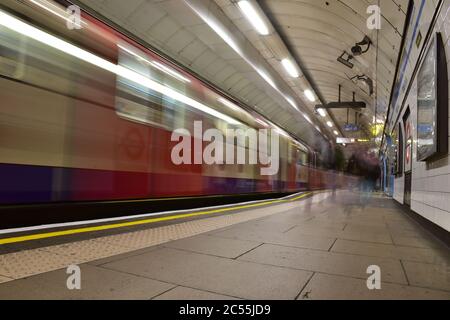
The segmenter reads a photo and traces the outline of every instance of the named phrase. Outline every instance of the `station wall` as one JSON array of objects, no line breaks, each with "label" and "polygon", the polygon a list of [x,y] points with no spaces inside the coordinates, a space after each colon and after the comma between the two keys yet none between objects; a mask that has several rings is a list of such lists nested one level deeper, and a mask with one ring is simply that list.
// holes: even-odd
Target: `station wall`
[{"label": "station wall", "polygon": [[[450,232],[450,154],[443,158],[426,163],[417,161],[417,143],[418,139],[417,134],[417,77],[412,78],[412,85],[406,94],[403,105],[396,117],[397,121],[391,128],[392,131],[397,124],[403,122],[402,120],[408,111],[410,112],[409,120],[412,126],[413,139],[412,156],[412,168],[411,209],[415,212],[446,230]],[[450,66],[450,0],[444,0],[444,4],[437,17],[436,23],[433,29],[433,33],[440,32],[443,39],[446,54],[447,64]],[[428,3],[423,10],[423,15],[420,21],[428,21],[428,23],[417,24],[421,34],[424,38],[430,28],[429,24],[434,13],[433,5],[435,8],[439,1],[434,0],[432,1],[425,1]],[[394,194],[394,199],[403,204],[405,201],[405,174],[401,174],[395,179]],[[420,46],[413,45],[413,52],[411,53],[409,67],[406,73],[406,77],[410,76],[418,61],[419,53],[422,46],[428,47],[429,43],[425,43]],[[416,5],[420,5],[420,1],[415,1]],[[450,68],[447,71],[450,79]],[[450,117],[449,120],[449,129],[450,127]],[[448,135],[450,138],[450,129]]]}]

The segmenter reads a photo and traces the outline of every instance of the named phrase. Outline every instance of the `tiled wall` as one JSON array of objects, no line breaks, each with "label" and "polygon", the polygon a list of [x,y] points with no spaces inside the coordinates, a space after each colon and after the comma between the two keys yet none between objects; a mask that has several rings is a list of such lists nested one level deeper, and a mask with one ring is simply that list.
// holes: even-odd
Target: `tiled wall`
[{"label": "tiled wall", "polygon": [[[417,153],[416,149],[417,137],[416,127],[417,119],[416,107],[417,103],[417,82],[415,78],[402,112],[402,116],[409,104],[411,113],[411,120],[414,127],[413,163],[412,180],[412,202],[411,206],[412,210],[429,220],[435,223],[450,232],[450,154],[446,157],[440,160],[427,165],[425,162],[417,162]],[[435,28],[434,32],[441,32],[444,41],[448,65],[449,79],[450,77],[450,0],[445,0],[445,4],[440,13]],[[403,204],[404,176],[395,180],[394,198]],[[421,28],[421,32],[424,36],[427,30],[426,25]],[[433,0],[432,2],[437,3],[437,0]],[[450,117],[449,120],[449,129],[450,127]],[[450,129],[448,135],[450,136]]]}]

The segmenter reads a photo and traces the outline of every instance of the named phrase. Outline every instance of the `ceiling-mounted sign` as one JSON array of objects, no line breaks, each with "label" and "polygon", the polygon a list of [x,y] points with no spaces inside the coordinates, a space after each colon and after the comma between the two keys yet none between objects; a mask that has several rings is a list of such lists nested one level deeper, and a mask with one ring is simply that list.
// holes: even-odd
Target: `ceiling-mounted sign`
[{"label": "ceiling-mounted sign", "polygon": [[356,132],[360,130],[359,126],[355,124],[348,124],[344,125],[344,131],[349,132]]},{"label": "ceiling-mounted sign", "polygon": [[348,138],[337,138],[337,143],[340,144],[349,144],[356,143],[357,141],[356,139]]}]

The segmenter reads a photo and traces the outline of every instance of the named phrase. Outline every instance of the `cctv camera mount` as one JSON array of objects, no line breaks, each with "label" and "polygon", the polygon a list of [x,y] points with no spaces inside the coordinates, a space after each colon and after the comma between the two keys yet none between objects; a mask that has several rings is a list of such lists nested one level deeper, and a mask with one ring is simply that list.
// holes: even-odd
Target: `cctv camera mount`
[{"label": "cctv camera mount", "polygon": [[[346,66],[351,69],[355,66],[354,65],[351,61],[354,57],[346,52],[345,50],[341,55],[341,56],[337,58],[337,62],[338,61]],[[347,56],[347,58],[344,58],[344,56]]]},{"label": "cctv camera mount", "polygon": [[364,81],[367,85],[369,88],[370,95],[373,95],[374,91],[373,80],[369,77],[368,76],[363,74],[364,75],[357,75],[349,79],[352,80],[352,81],[356,79],[357,80]]}]

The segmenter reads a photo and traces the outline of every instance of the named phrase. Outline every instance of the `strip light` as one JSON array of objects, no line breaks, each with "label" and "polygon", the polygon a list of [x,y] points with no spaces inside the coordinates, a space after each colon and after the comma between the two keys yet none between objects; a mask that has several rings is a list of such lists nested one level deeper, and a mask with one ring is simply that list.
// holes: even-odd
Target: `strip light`
[{"label": "strip light", "polygon": [[149,64],[151,64],[152,63],[148,60],[139,55],[125,47],[121,45],[118,45],[118,47],[122,49],[124,51],[132,55],[138,59],[139,60],[145,62]]},{"label": "strip light", "polygon": [[331,121],[327,121],[327,123],[328,127],[332,128],[334,126],[332,122]]},{"label": "strip light", "polygon": [[267,73],[262,70],[258,69],[256,69],[259,75],[268,83],[276,90],[278,91],[278,88],[274,82]]},{"label": "strip light", "polygon": [[151,65],[161,71],[181,81],[190,83],[192,81],[179,73],[168,67],[156,61],[153,61],[149,63],[151,64]]},{"label": "strip light", "polygon": [[242,54],[240,49],[239,47],[233,39],[228,35],[226,31],[222,29],[222,27],[218,25],[213,21],[207,17],[204,17],[206,23],[223,39],[234,51],[240,55]]},{"label": "strip light", "polygon": [[218,98],[217,100],[224,105],[236,111],[241,111],[241,108],[235,104],[226,99],[221,97],[222,98]]},{"label": "strip light", "polygon": [[255,117],[255,121],[259,123],[260,124],[265,127],[269,127],[269,125],[267,123],[260,119],[256,118]]},{"label": "strip light", "polygon": [[247,0],[243,0],[238,2],[238,5],[244,14],[247,19],[253,26],[259,34],[263,35],[267,35],[269,34],[269,30],[267,26],[252,4]]},{"label": "strip light", "polygon": [[302,113],[303,117],[311,124],[313,124],[312,120],[311,119],[306,113]]},{"label": "strip light", "polygon": [[285,60],[284,58],[281,62],[283,66],[289,75],[294,78],[298,78],[300,75],[296,67],[292,62],[290,59],[286,58]]},{"label": "strip light", "polygon": [[314,93],[311,90],[307,89],[304,92],[305,95],[308,99],[309,100],[312,102],[315,102],[316,100]]},{"label": "strip light", "polygon": [[279,128],[276,128],[276,132],[281,135],[288,138],[291,138],[291,136],[283,130]]},{"label": "strip light", "polygon": [[323,108],[319,108],[318,110],[317,108],[317,112],[323,117],[326,117],[326,112]]},{"label": "strip light", "polygon": [[298,107],[294,100],[292,98],[284,96],[285,98],[292,107],[298,111],[299,111]]},{"label": "strip light", "polygon": [[0,12],[0,25],[19,33],[67,54],[91,64],[141,85],[148,87],[148,88],[201,111],[223,120],[233,125],[238,125],[242,123],[205,105],[170,88],[160,84],[144,76],[122,66],[114,64],[89,52],[84,50],[34,27],[19,20],[1,11]]},{"label": "strip light", "polygon": [[191,80],[185,77],[179,73],[168,67],[156,61],[150,61],[146,59],[125,47],[121,45],[118,45],[118,47],[137,58],[137,59],[146,63],[163,72],[181,81],[186,82],[191,82]]}]

